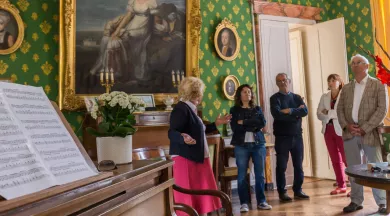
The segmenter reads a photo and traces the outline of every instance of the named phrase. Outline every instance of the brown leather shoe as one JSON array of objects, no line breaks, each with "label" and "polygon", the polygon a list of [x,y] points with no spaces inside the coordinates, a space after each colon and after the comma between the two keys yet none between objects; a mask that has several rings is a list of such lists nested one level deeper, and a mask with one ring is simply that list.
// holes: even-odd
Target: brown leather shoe
[{"label": "brown leather shoe", "polygon": [[344,213],[348,213],[355,212],[355,211],[363,209],[363,206],[359,205],[355,203],[351,202],[348,206],[344,207],[343,210]]}]

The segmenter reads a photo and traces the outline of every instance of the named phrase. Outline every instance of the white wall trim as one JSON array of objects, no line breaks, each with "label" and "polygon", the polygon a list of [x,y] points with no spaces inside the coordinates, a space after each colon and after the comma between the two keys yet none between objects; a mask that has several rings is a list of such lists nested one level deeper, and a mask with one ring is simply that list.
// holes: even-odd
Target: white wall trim
[{"label": "white wall trim", "polygon": [[316,21],[314,20],[302,19],[289,17],[279,16],[267,15],[261,14],[263,15],[258,15],[259,19],[262,20],[272,20],[276,21],[292,23],[306,25],[312,25],[316,24]]}]

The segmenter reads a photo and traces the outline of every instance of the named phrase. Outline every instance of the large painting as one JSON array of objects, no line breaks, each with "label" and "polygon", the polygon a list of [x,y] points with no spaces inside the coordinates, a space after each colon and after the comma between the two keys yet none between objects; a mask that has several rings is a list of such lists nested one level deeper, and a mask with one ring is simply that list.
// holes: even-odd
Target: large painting
[{"label": "large painting", "polygon": [[163,95],[172,94],[177,94],[177,83],[186,75],[199,76],[198,69],[198,57],[199,37],[201,21],[199,7],[199,0],[116,0],[112,1],[102,0],[61,0],[61,18],[60,23],[62,32],[60,32],[61,38],[60,55],[61,59],[60,70],[60,108],[70,110],[76,110],[84,107],[82,97],[88,95],[97,95],[106,92],[105,84],[112,84],[111,91],[124,91],[130,94],[154,94],[157,105],[162,103]]}]

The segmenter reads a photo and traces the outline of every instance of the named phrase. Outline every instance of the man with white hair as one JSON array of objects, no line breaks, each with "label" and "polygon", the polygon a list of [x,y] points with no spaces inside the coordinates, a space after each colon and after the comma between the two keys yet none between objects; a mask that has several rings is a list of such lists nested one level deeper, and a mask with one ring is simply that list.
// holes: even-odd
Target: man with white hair
[{"label": "man with white hair", "polygon": [[[369,63],[367,59],[363,56],[358,54],[351,58],[351,66],[355,79],[343,87],[337,108],[337,114],[340,125],[343,130],[343,136],[346,158],[348,166],[362,164],[361,150],[363,151],[366,158],[366,162],[373,163],[382,162],[380,143],[380,139],[377,127],[382,124],[387,112],[388,106],[387,90],[385,86],[378,80],[368,75]],[[351,203],[343,209],[344,213],[353,212],[363,208],[362,204],[364,199],[363,192],[363,186],[356,184],[352,179],[351,184]],[[379,208],[378,213],[386,213],[386,195],[385,191],[372,188],[374,198]]]},{"label": "man with white hair", "polygon": [[13,37],[9,32],[5,30],[10,20],[10,16],[8,12],[2,10],[1,12],[0,10],[0,50],[4,50],[9,48],[13,46],[14,42],[14,38]]}]

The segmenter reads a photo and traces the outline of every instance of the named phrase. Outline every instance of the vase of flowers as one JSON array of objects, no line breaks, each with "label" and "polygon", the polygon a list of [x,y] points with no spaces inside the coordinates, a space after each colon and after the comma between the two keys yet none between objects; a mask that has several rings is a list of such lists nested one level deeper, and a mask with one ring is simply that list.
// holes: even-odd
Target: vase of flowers
[{"label": "vase of flowers", "polygon": [[98,129],[91,128],[87,128],[87,132],[96,137],[98,162],[105,160],[111,160],[118,164],[132,163],[132,135],[136,132],[136,128],[134,126],[136,123],[134,112],[141,110],[145,107],[145,103],[140,99],[131,96],[123,92],[114,91],[114,92],[103,94],[93,100],[89,111],[92,117],[98,121]]}]

